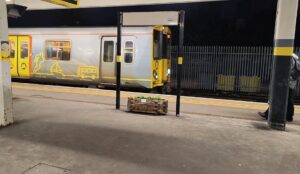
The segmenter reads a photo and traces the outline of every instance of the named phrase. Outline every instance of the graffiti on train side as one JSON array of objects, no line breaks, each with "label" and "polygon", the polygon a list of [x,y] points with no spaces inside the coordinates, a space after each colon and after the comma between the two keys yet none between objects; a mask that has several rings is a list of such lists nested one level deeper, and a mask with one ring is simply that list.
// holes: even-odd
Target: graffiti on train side
[{"label": "graffiti on train side", "polygon": [[[56,60],[46,60],[43,53],[42,52],[37,54],[34,57],[33,64],[34,62],[33,69],[33,75],[50,76],[67,78],[71,78],[88,79],[95,80],[99,78],[99,69],[95,66],[91,66],[80,63],[68,62],[67,63],[62,61]],[[63,68],[68,69],[70,69],[70,67],[75,67],[75,70],[72,72],[66,73]]]},{"label": "graffiti on train side", "polygon": [[34,65],[33,74],[38,73],[40,70],[42,66],[42,65],[45,61],[44,54],[42,53],[37,54],[34,58]]}]

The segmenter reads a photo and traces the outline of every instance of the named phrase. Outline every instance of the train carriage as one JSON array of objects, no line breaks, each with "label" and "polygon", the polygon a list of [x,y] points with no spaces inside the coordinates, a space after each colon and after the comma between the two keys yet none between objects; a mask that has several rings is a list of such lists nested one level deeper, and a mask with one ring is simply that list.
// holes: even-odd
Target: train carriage
[{"label": "train carriage", "polygon": [[[9,35],[11,56],[11,72],[13,78],[19,78],[32,79],[36,81],[40,81],[81,84],[114,85],[116,76],[116,42],[117,28],[10,28]],[[123,86],[132,87],[138,87],[151,89],[156,88],[162,88],[168,86],[170,79],[170,52],[169,50],[171,34],[169,28],[160,26],[154,27],[133,27],[123,28],[122,39],[122,65],[121,82]]]}]

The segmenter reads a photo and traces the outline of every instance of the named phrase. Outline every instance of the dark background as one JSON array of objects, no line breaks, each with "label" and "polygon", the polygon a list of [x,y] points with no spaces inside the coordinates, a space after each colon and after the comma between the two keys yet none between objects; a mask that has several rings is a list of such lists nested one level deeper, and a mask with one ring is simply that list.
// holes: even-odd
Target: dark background
[{"label": "dark background", "polygon": [[[165,10],[186,10],[186,16],[185,45],[220,45],[243,46],[273,46],[273,41],[277,0],[230,0],[228,1],[220,2],[198,3],[175,4],[163,5],[137,6],[100,8],[78,9],[56,10],[49,10],[27,11],[22,18],[16,19],[9,19],[9,27],[59,27],[94,26],[116,26],[118,11],[142,11]],[[296,46],[300,46],[300,18],[298,18],[298,22],[296,36]],[[172,28],[174,35],[174,44],[177,44],[177,31],[176,27]]]}]

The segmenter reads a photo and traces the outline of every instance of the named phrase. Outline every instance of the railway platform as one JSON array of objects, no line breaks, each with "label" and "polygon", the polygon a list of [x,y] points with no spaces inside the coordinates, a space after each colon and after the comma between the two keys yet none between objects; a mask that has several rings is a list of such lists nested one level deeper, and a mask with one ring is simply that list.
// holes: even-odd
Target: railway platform
[{"label": "railway platform", "polygon": [[300,107],[296,106],[295,122],[288,123],[286,132],[269,130],[266,125],[266,121],[261,119],[256,113],[266,109],[267,104],[263,103],[213,99],[194,97],[182,97],[182,113],[180,117],[175,117],[175,96],[160,95],[160,97],[169,100],[169,114],[165,116],[159,116],[128,113],[126,109],[127,97],[154,95],[129,92],[122,92],[121,99],[121,111],[115,111],[115,91],[95,89],[54,86],[18,83],[13,83],[13,99],[15,123],[5,128],[0,128],[0,173],[12,174],[51,173],[84,173],[88,174],[95,173],[164,173],[224,173],[270,173],[275,174],[288,173],[292,174],[300,172]]}]

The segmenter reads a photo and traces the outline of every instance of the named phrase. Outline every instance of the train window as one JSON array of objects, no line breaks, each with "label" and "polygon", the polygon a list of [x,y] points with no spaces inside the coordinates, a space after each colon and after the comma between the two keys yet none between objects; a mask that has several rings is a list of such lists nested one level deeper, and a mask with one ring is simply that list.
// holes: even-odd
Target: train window
[{"label": "train window", "polygon": [[11,40],[9,41],[10,43],[10,58],[15,58],[15,49],[16,51],[15,46],[15,42]]},{"label": "train window", "polygon": [[161,58],[162,56],[162,32],[158,31],[154,31],[154,39],[153,43],[154,41],[153,55],[155,60]]},{"label": "train window", "polygon": [[23,59],[28,58],[29,54],[29,50],[28,45],[29,47],[28,41],[21,41],[21,51],[20,49],[21,53],[20,51],[21,55],[22,60]]},{"label": "train window", "polygon": [[59,60],[68,61],[70,60],[71,46],[71,42],[69,41],[46,41],[46,59],[53,60]]},{"label": "train window", "polygon": [[125,63],[132,63],[133,57],[133,53],[125,53]]},{"label": "train window", "polygon": [[127,41],[125,44],[125,49],[133,49],[133,42],[131,41]]},{"label": "train window", "polygon": [[133,41],[127,41],[126,40],[125,45],[124,56],[125,54],[124,59],[125,63],[132,63],[133,59],[133,54],[134,50]]},{"label": "train window", "polygon": [[103,58],[104,62],[113,62],[114,56],[114,41],[104,41],[104,54]]}]

